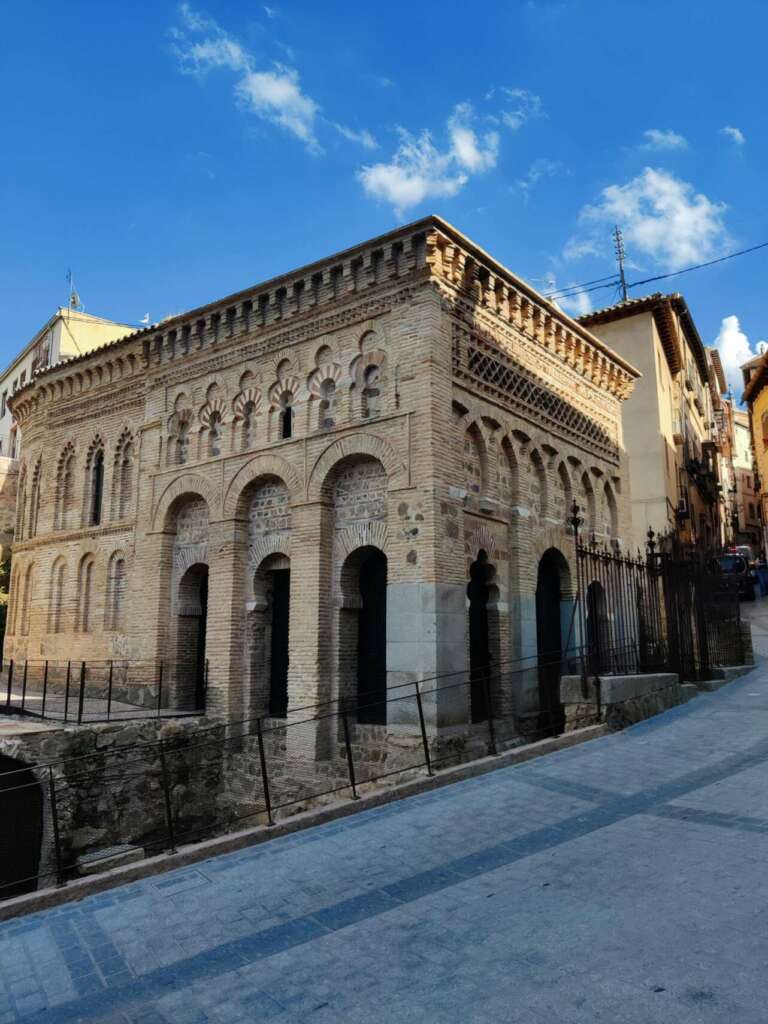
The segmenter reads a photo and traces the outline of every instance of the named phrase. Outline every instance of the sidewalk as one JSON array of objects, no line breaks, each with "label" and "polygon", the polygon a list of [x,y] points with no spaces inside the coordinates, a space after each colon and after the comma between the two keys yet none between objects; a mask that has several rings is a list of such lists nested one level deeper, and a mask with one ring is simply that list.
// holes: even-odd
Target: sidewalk
[{"label": "sidewalk", "polygon": [[764,899],[768,843],[768,679],[763,666],[745,678],[634,728],[543,758],[381,808],[0,926],[0,1024],[21,1020],[195,1024],[270,1021],[342,1024],[421,1022],[503,1024],[647,1024],[653,1022],[765,1024],[768,1001]]}]

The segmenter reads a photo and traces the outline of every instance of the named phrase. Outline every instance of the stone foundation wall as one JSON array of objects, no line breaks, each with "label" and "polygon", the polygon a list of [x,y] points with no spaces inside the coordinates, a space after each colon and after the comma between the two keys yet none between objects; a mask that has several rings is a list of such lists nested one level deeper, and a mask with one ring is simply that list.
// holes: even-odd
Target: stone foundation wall
[{"label": "stone foundation wall", "polygon": [[677,675],[670,672],[644,675],[602,677],[598,680],[590,676],[585,683],[580,676],[564,676],[561,681],[560,696],[565,708],[567,732],[591,723],[604,722],[613,730],[619,730],[646,719],[685,702],[686,698]]}]

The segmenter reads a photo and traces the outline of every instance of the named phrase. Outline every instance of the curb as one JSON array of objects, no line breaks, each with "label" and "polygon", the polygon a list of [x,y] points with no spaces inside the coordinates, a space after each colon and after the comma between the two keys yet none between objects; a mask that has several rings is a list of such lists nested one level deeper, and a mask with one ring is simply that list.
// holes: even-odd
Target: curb
[{"label": "curb", "polygon": [[270,827],[261,825],[182,847],[172,853],[161,854],[115,868],[105,873],[74,880],[63,886],[45,889],[19,896],[0,903],[0,922],[78,901],[128,883],[194,864],[218,855],[243,849],[403,799],[442,788],[453,783],[480,776],[589,741],[610,732],[606,724],[591,725],[557,737],[542,740],[440,771],[386,790],[363,795],[356,800],[339,801],[322,808],[299,813]]}]

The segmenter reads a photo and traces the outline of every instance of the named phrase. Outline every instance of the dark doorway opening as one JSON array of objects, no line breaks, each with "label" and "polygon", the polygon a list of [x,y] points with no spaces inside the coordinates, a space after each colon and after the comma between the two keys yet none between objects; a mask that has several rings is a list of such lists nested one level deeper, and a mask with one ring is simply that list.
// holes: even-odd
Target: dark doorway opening
[{"label": "dark doorway opening", "polygon": [[288,699],[290,576],[290,569],[275,569],[270,572],[271,582],[271,628],[270,651],[269,711],[271,717],[282,718],[287,717]]},{"label": "dark doorway opening", "polygon": [[492,669],[489,630],[488,606],[490,593],[489,583],[490,569],[485,551],[481,550],[477,558],[470,567],[470,579],[467,589],[467,595],[469,602],[469,657],[470,679],[470,708],[472,723],[484,721],[488,718],[488,697]]},{"label": "dark doorway opening", "polygon": [[206,644],[208,600],[208,566],[198,562],[187,570],[179,584],[178,602],[179,608],[177,638],[178,701],[180,709],[203,711],[206,705],[207,673]]},{"label": "dark doorway opening", "polygon": [[357,698],[358,708],[357,719],[359,723],[385,725],[387,719],[386,630],[387,557],[376,548],[369,548],[365,554],[359,568],[359,586],[361,602],[358,618],[357,657]]},{"label": "dark doorway opening", "polygon": [[35,891],[38,885],[37,875],[39,868],[42,838],[43,800],[41,788],[33,773],[21,762],[5,756],[0,756],[0,900]]},{"label": "dark doorway opening", "polygon": [[536,594],[536,608],[540,728],[555,735],[561,734],[564,727],[564,711],[559,692],[563,656],[561,610],[563,569],[567,570],[567,564],[560,552],[550,548],[542,557],[539,563]]}]

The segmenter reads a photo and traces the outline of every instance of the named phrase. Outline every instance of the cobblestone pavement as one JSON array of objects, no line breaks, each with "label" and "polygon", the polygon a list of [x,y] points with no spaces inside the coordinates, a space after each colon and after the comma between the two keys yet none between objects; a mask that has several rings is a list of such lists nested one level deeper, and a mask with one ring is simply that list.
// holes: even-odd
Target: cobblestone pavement
[{"label": "cobblestone pavement", "polygon": [[768,844],[768,676],[764,665],[745,678],[636,727],[562,752],[155,878],[0,927],[0,1020],[196,1024],[208,1022],[314,1022],[318,1024],[432,1022],[499,1024],[648,1024],[653,1021],[765,1023],[768,1016],[768,923],[765,904]]}]

